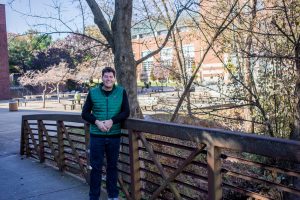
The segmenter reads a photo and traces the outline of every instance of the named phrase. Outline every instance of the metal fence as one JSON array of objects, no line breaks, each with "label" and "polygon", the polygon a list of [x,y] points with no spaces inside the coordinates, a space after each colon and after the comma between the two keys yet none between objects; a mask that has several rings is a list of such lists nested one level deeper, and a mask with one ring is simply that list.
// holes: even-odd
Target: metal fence
[{"label": "metal fence", "polygon": [[[129,119],[124,123],[119,164],[119,185],[124,195],[128,199],[241,199],[286,199],[292,195],[300,197],[300,189],[293,185],[293,180],[300,179],[299,165],[300,161],[300,142],[215,129],[202,128],[193,126],[134,119]],[[84,179],[89,183],[89,162],[88,158],[89,130],[89,125],[84,122],[79,115],[63,115],[51,114],[49,115],[27,115],[22,117],[22,128],[20,153],[34,158],[58,168],[60,170]]]}]

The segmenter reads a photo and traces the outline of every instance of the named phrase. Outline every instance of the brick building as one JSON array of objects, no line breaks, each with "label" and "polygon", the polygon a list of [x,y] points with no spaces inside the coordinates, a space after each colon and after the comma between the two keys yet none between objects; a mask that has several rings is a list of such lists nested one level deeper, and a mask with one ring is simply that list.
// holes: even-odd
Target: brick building
[{"label": "brick building", "polygon": [[[159,25],[155,27],[155,32],[153,33],[153,29],[147,28],[147,25],[140,27],[136,27],[132,29],[132,36],[133,50],[136,61],[137,60],[155,50],[158,48],[156,42],[161,43],[164,39],[167,33],[167,29],[163,26]],[[193,67],[198,65],[206,47],[206,44],[202,41],[195,34],[190,27],[183,24],[181,24],[178,29],[182,43],[182,51],[185,58],[185,65],[187,73],[191,73]],[[226,72],[224,68],[223,63],[214,55],[213,51],[209,51],[204,60],[202,64],[198,73],[197,80],[198,81],[204,84],[212,84],[218,81],[220,77],[227,79]],[[164,63],[168,63],[172,65],[171,63],[176,64],[176,52],[173,46],[172,38],[169,41],[165,47],[157,54],[153,57],[148,58],[148,59],[138,66],[137,72],[138,80],[140,80],[142,76],[148,76],[148,80],[150,80],[151,72],[153,68],[156,64]],[[222,59],[224,61],[226,60],[225,55]]]},{"label": "brick building", "polygon": [[11,98],[10,97],[10,85],[9,76],[8,57],[7,36],[6,27],[5,9],[5,5],[1,4],[0,5],[0,100],[7,99]]}]

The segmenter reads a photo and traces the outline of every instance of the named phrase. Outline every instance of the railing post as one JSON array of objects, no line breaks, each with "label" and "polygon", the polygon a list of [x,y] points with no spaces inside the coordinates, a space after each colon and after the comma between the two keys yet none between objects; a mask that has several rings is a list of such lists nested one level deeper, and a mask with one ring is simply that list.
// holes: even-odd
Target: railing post
[{"label": "railing post", "polygon": [[65,169],[65,164],[64,149],[63,132],[62,123],[64,122],[60,121],[57,121],[57,130],[58,146],[58,166],[60,171],[64,171]]},{"label": "railing post", "polygon": [[24,153],[25,145],[25,134],[24,136],[25,132],[24,130],[25,128],[24,124],[25,125],[23,118],[22,116],[21,132],[20,147],[20,155],[24,155],[25,151]]},{"label": "railing post", "polygon": [[86,157],[86,163],[87,169],[86,167],[87,173],[87,183],[90,184],[90,174],[91,170],[90,165],[90,152],[89,145],[90,137],[89,124],[85,123],[84,122],[85,137],[85,141]]},{"label": "railing post", "polygon": [[38,120],[38,129],[39,145],[39,155],[40,161],[42,164],[45,160],[44,148],[43,133],[42,124],[42,120]]},{"label": "railing post", "polygon": [[131,192],[132,198],[133,200],[137,200],[141,199],[141,191],[140,172],[139,154],[138,147],[138,136],[132,129],[128,130],[129,138],[129,144],[130,162],[131,182]]},{"label": "railing post", "polygon": [[212,145],[208,145],[207,150],[208,150],[207,153],[208,173],[208,199],[211,200],[221,200],[222,198],[222,186],[221,163],[221,152],[220,148]]},{"label": "railing post", "polygon": [[29,140],[29,135],[28,137],[29,133],[29,128],[30,128],[28,124],[28,122],[29,121],[25,120],[23,121],[24,125],[24,128],[25,126],[24,131],[24,137],[25,149],[26,157],[30,157],[31,151],[30,153]]}]

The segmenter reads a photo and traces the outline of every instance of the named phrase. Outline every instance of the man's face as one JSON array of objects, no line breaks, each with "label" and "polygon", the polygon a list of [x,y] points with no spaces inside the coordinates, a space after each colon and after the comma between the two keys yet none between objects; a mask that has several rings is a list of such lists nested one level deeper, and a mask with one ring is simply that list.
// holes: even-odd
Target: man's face
[{"label": "man's face", "polygon": [[115,78],[113,73],[111,72],[106,72],[102,77],[103,85],[104,83],[105,88],[109,89],[113,88],[113,86],[115,82]]}]

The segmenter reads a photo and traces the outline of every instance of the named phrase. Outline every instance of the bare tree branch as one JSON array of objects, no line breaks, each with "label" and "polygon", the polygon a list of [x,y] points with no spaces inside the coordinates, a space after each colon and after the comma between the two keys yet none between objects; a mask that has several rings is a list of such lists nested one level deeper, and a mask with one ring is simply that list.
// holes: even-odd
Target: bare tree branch
[{"label": "bare tree branch", "polygon": [[293,38],[290,37],[277,23],[275,19],[272,19],[271,23],[277,28],[279,32],[280,32],[293,44],[295,44],[295,40],[294,42]]},{"label": "bare tree branch", "polygon": [[94,15],[94,19],[95,25],[96,23],[98,27],[101,27],[100,31],[104,36],[108,42],[111,47],[113,48],[114,46],[114,41],[111,29],[110,28],[106,21],[100,8],[95,0],[86,0],[90,8]]},{"label": "bare tree branch", "polygon": [[158,53],[164,48],[168,41],[170,36],[171,36],[173,30],[181,14],[185,9],[191,5],[189,0],[189,2],[187,2],[185,6],[179,10],[178,11],[176,14],[176,16],[173,22],[170,27],[166,36],[163,43],[162,44],[157,50],[153,51],[147,55],[136,61],[136,65],[140,64],[141,63],[151,57]]},{"label": "bare tree branch", "polygon": [[[191,86],[204,60],[204,59],[209,51],[213,45],[213,44],[218,37],[232,22],[238,15],[239,14],[235,14],[226,24],[226,22],[229,18],[237,4],[238,0],[235,0],[234,4],[232,6],[224,19],[218,29],[215,33],[213,37],[209,43],[207,48],[202,57],[197,67],[193,73],[186,87],[185,88],[172,116],[170,121],[173,122],[175,119],[180,108],[185,97],[190,89]],[[243,5],[242,9],[244,7]]]},{"label": "bare tree branch", "polygon": [[297,40],[294,32],[290,21],[290,17],[288,15],[287,6],[285,0],[282,0],[283,6],[285,17],[288,23],[290,31],[294,41],[296,42],[296,40]]}]

